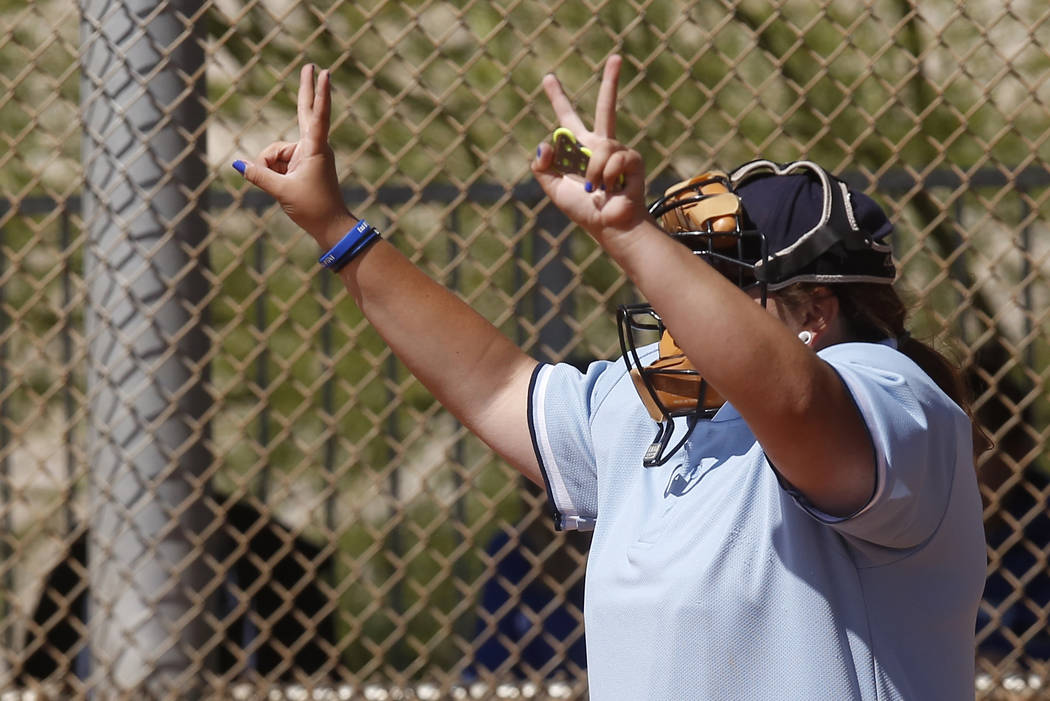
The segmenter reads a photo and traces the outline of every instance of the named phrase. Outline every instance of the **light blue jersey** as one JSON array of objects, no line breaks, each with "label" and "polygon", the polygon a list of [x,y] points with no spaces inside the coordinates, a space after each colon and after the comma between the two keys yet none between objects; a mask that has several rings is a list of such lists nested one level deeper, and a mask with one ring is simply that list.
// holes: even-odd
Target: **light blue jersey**
[{"label": "light blue jersey", "polygon": [[839,373],[863,414],[877,452],[877,489],[869,505],[851,518],[832,518],[812,508],[782,485],[747,425],[733,407],[726,404],[711,421],[701,421],[683,448],[662,467],[643,468],[642,457],[657,431],[621,362],[595,362],[584,374],[567,365],[543,365],[535,372],[530,398],[530,428],[560,527],[594,529],[586,579],[585,618],[590,693],[593,701],[656,700],[951,700],[974,698],[974,627],[986,566],[981,506],[972,458],[972,436],[969,418],[909,359],[887,344],[847,343],[819,352]]}]

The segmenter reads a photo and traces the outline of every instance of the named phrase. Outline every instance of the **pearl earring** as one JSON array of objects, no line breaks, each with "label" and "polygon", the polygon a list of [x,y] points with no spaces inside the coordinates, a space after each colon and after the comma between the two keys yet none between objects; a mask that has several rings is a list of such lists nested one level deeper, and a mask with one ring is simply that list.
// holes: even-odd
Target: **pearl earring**
[{"label": "pearl earring", "polygon": [[798,335],[799,339],[807,346],[813,341],[814,335],[811,331],[807,330],[802,330]]}]

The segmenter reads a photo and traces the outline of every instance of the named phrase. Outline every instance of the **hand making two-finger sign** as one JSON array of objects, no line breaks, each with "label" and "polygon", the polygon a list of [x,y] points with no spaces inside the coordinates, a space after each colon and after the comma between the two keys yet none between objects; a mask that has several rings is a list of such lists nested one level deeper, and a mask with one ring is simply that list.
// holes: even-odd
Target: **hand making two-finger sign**
[{"label": "hand making two-finger sign", "polygon": [[297,103],[299,138],[297,142],[275,142],[266,147],[252,163],[235,162],[234,166],[250,181],[274,197],[293,221],[312,235],[323,246],[330,246],[330,230],[338,230],[349,215],[342,199],[332,151],[328,142],[331,108],[330,72],[324,69],[317,74],[313,65],[305,65],[301,71]]},{"label": "hand making two-finger sign", "polygon": [[[543,87],[561,127],[555,135],[571,149],[577,149],[570,163],[564,163],[554,147],[548,143],[540,144],[533,166],[533,171],[540,185],[555,204],[571,219],[602,243],[610,236],[627,232],[647,217],[644,199],[644,164],[639,153],[624,146],[615,137],[617,90],[622,59],[614,54],[606,62],[597,100],[593,130],[589,130],[576,112],[557,78],[551,74],[544,77]],[[569,174],[582,175],[582,179]]]}]

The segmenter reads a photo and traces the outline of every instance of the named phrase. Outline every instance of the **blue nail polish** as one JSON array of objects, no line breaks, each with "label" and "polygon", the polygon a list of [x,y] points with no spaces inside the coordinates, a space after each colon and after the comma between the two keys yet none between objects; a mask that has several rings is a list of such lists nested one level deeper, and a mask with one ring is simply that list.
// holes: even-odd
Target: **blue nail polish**
[{"label": "blue nail polish", "polygon": [[588,181],[584,185],[585,191],[589,193],[593,191],[594,187],[592,183]]},{"label": "blue nail polish", "polygon": [[238,171],[243,177],[246,169],[246,165],[243,161],[239,160],[235,160],[232,165],[234,169]]},{"label": "blue nail polish", "polygon": [[541,155],[542,151],[542,147],[540,146],[538,146],[536,150],[536,155],[538,159]]}]

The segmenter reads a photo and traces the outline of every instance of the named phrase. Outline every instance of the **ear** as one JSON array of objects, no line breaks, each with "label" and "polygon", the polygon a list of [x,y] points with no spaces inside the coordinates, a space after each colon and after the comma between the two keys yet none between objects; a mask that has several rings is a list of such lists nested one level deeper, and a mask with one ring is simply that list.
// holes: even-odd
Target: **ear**
[{"label": "ear", "polygon": [[812,346],[816,349],[821,348],[843,341],[843,323],[840,317],[840,305],[837,296],[827,287],[816,287],[812,292],[807,302],[799,312],[802,327],[811,331],[814,335]]}]

